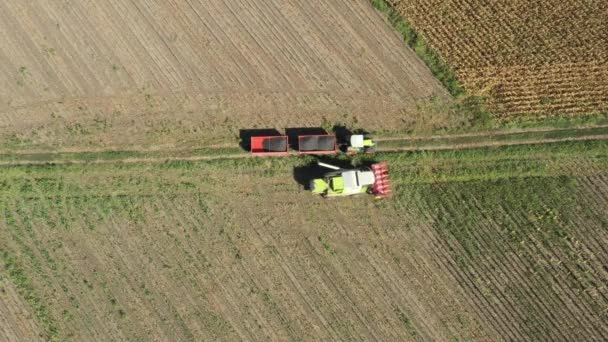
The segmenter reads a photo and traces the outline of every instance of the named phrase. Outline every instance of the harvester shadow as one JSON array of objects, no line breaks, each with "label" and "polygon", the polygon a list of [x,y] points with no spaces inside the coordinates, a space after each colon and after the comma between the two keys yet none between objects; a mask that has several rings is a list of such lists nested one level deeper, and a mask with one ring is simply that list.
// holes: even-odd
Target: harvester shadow
[{"label": "harvester shadow", "polygon": [[286,128],[284,133],[288,136],[290,148],[294,150],[299,150],[299,136],[312,135],[326,135],[328,134],[326,130],[320,127],[300,127],[296,128]]},{"label": "harvester shadow", "polygon": [[243,129],[239,130],[239,134],[240,142],[239,144],[242,149],[248,152],[251,150],[251,137],[274,136],[279,136],[283,135],[276,129],[272,128],[268,128],[266,129]]}]

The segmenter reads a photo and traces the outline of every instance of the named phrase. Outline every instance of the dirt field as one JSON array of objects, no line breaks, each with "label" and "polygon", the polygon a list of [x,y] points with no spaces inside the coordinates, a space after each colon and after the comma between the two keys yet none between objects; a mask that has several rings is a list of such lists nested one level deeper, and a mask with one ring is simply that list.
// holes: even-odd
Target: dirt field
[{"label": "dirt field", "polygon": [[190,142],[227,140],[233,142],[240,128],[317,126],[343,122],[360,125],[369,129],[397,129],[409,126],[424,111],[449,97],[423,64],[366,0],[347,1],[257,0],[220,1],[176,0],[86,2],[10,1],[0,3],[0,34],[4,37],[0,54],[0,129],[5,140],[19,146],[101,146],[172,145]]},{"label": "dirt field", "polygon": [[481,1],[391,0],[402,14],[455,71],[467,90],[473,94],[491,97],[494,109],[505,115],[512,115],[534,113],[543,115],[594,113],[608,110],[608,38],[605,25],[608,9],[604,1],[556,0]]},{"label": "dirt field", "polygon": [[566,338],[577,336],[607,338],[605,309],[608,305],[604,284],[608,278],[601,266],[608,257],[603,245],[608,239],[605,228],[608,157],[605,141],[501,149],[383,155],[391,164],[396,198],[381,203],[367,198],[321,200],[302,190],[294,180],[293,167],[302,162],[300,158],[225,160],[194,162],[1,167],[0,244],[4,264],[25,277],[8,278],[20,288],[32,284],[27,293],[48,309],[35,314],[58,333],[46,333],[54,339],[82,340],[104,338],[140,340],[178,338],[185,340],[288,340],[466,340],[531,339],[546,336]]},{"label": "dirt field", "polygon": [[[419,338],[445,340],[454,336],[465,339],[494,336],[480,328],[479,317],[468,311],[468,301],[450,273],[442,270],[431,242],[419,237],[438,238],[408,214],[381,207],[366,199],[325,202],[299,190],[291,178],[291,168],[283,167],[274,176],[259,166],[250,171],[242,168],[232,176],[224,177],[221,170],[209,169],[202,164],[189,171],[181,166],[147,172],[140,165],[122,170],[115,167],[90,169],[84,179],[79,171],[64,170],[54,176],[45,172],[45,186],[36,181],[33,192],[55,196],[27,201],[13,196],[2,199],[1,249],[14,252],[52,313],[62,339],[82,340],[104,338],[211,340],[339,340],[343,339],[410,340]],[[55,197],[59,188],[78,191],[67,197]],[[202,193],[195,189],[204,178],[205,185]],[[68,181],[59,186],[57,175]]]}]

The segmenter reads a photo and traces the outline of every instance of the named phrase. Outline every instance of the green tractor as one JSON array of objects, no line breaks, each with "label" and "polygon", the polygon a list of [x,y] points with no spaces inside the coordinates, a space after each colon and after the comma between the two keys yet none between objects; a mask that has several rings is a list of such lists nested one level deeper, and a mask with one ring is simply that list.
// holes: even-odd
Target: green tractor
[{"label": "green tractor", "polygon": [[386,163],[373,164],[370,168],[349,169],[345,169],[319,162],[318,165],[332,170],[324,175],[323,178],[313,179],[310,184],[310,188],[313,194],[317,194],[326,197],[335,197],[348,196],[362,194],[372,194],[379,198],[386,198],[391,196],[390,182],[388,175],[388,167]]},{"label": "green tractor", "polygon": [[353,135],[346,136],[346,141],[342,145],[343,151],[348,154],[369,153],[374,153],[376,150],[376,143],[374,139],[371,135],[367,134],[357,134]]}]

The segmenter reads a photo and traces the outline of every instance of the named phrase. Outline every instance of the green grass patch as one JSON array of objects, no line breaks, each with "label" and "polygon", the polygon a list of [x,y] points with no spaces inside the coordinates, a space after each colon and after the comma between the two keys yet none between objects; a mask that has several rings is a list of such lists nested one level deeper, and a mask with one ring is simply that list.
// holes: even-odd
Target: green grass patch
[{"label": "green grass patch", "polygon": [[486,135],[464,135],[452,137],[448,136],[442,137],[417,139],[413,138],[398,140],[385,140],[379,142],[379,146],[383,148],[415,148],[419,149],[445,147],[454,147],[479,144],[479,145],[504,144],[524,144],[536,141],[572,139],[587,137],[591,138],[597,136],[608,135],[608,127],[599,126],[601,127],[577,128],[565,128],[557,130],[537,130],[522,132],[501,132],[489,133]]},{"label": "green grass patch", "polygon": [[[223,177],[247,177],[252,180],[258,177],[278,177],[292,179],[294,167],[315,163],[315,157],[288,156],[279,158],[246,158],[191,161],[185,160],[160,163],[127,163],[83,164],[0,166],[0,197],[8,198],[47,199],[46,206],[59,207],[65,204],[65,200],[57,201],[53,197],[72,198],[81,198],[78,203],[88,203],[83,198],[91,198],[101,203],[110,198],[116,198],[119,202],[118,207],[124,206],[128,208],[130,204],[122,201],[121,196],[139,196],[143,198],[157,194],[178,193],[204,193],[207,186],[221,183]],[[608,142],[600,140],[590,140],[534,145],[524,145],[455,150],[389,153],[355,156],[353,164],[363,164],[381,160],[388,161],[396,184],[459,181],[547,175],[566,175],[607,166],[608,154]],[[349,156],[340,155],[327,159],[338,163],[349,162]]]},{"label": "green grass patch", "polygon": [[[407,191],[400,193],[402,200],[414,198],[420,201],[423,208],[441,208],[435,213],[437,230],[448,239],[456,239],[468,256],[474,262],[476,257],[486,257],[488,253],[500,252],[504,253],[513,248],[517,248],[532,235],[549,245],[561,245],[576,226],[573,220],[580,210],[577,199],[573,195],[576,191],[576,178],[564,176],[554,177],[530,177],[520,178],[516,177],[494,180],[474,181],[419,185],[407,188]],[[491,240],[485,241],[478,239],[479,222],[485,222],[489,225],[495,225],[497,230],[489,232]],[[513,215],[521,216],[529,223],[521,225],[521,221],[513,219]]]}]

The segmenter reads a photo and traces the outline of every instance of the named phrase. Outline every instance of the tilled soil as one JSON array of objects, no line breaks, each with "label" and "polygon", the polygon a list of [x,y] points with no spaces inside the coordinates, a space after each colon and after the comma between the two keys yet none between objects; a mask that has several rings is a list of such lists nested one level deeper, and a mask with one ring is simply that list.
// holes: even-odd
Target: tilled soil
[{"label": "tilled soil", "polygon": [[13,142],[60,147],[70,146],[171,145],[198,140],[230,140],[243,128],[317,126],[342,122],[361,125],[369,129],[397,129],[418,112],[420,104],[436,99],[449,100],[449,96],[411,49],[407,48],[383,17],[365,0],[348,1],[256,0],[220,1],[175,0],[86,2],[65,3],[41,1],[28,2],[10,0],[0,3],[0,31],[4,37],[0,54],[0,127],[3,137]]}]

